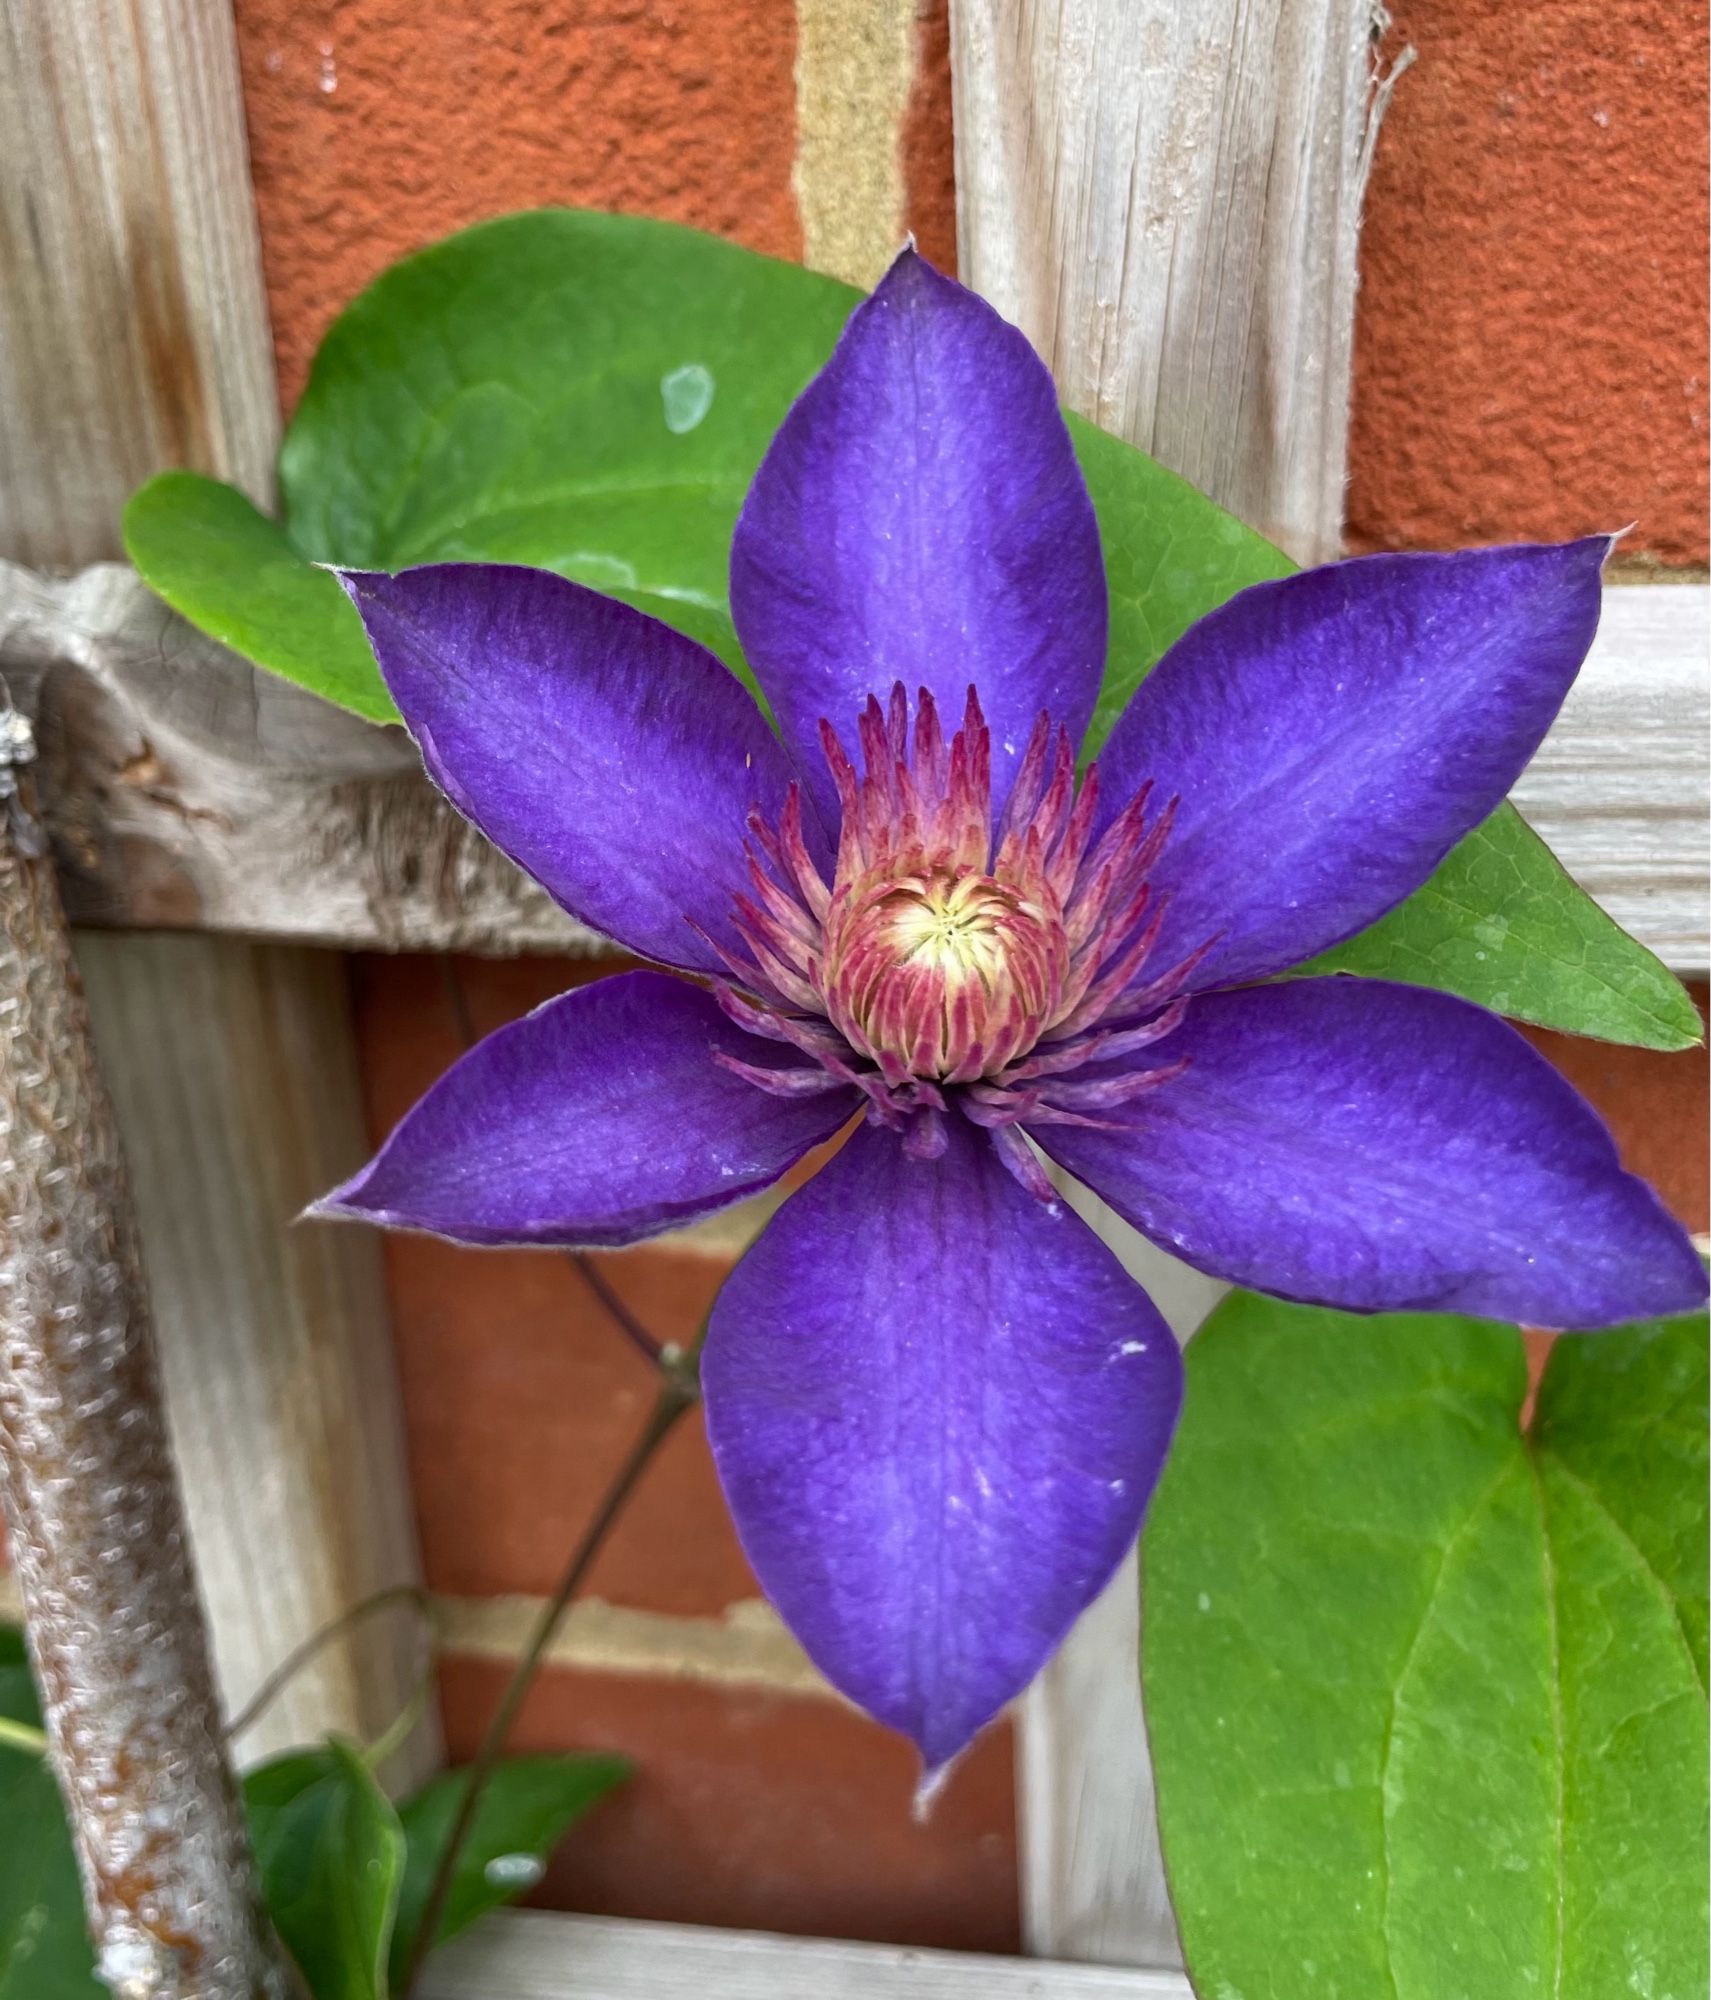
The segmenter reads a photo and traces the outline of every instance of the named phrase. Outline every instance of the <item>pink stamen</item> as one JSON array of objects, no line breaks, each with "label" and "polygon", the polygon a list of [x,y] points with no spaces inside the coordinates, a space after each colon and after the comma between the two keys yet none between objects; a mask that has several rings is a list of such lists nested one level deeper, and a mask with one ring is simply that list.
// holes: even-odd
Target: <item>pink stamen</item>
[{"label": "pink stamen", "polygon": [[819,735],[842,815],[831,883],[810,854],[800,788],[791,786],[774,823],[749,815],[751,893],[735,896],[732,921],[749,960],[709,939],[737,984],[716,984],[720,1006],[745,1031],[794,1047],[814,1069],[772,1069],[721,1058],[726,1067],[778,1095],[854,1086],[867,1098],[869,1115],[902,1131],[915,1158],[938,1158],[952,1109],[989,1130],[1009,1169],[1034,1193],[1050,1189],[1017,1129],[1030,1122],[1099,1125],[1181,1072],[1182,1063],[1078,1077],[1091,1064],[1122,1065],[1178,1028],[1205,945],[1161,974],[1145,977],[1165,916],[1148,882],[1175,820],[1176,800],[1150,818],[1148,785],[1094,838],[1100,794],[1097,766],[1076,786],[1073,742],[1045,713],[1035,720],[997,826],[992,810],[991,735],[973,687],[948,742],[934,696],[920,688],[913,705],[899,682],[883,703],[870,696],[854,720],[859,768],[828,721]]}]

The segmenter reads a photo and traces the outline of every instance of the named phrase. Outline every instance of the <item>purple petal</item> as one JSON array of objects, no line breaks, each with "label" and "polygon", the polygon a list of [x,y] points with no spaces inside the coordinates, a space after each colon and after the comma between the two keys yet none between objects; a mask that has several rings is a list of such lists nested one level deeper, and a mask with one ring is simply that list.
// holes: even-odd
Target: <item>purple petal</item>
[{"label": "purple petal", "polygon": [[1106,650],[1106,588],[1096,519],[1047,372],[1022,335],[976,296],[936,272],[911,250],[901,254],[873,296],[855,310],[829,363],[794,405],[763,460],[736,528],[731,570],[732,611],[747,657],[829,825],[837,825],[836,794],[825,771],[816,726],[825,717],[848,740],[866,695],[886,696],[895,682],[930,689],[946,717],[961,716],[969,683],[976,683],[993,738],[994,798],[1000,809],[1038,712],[1048,707],[1078,742],[1094,707]]},{"label": "purple petal", "polygon": [[736,950],[731,898],[750,889],[743,857],[746,815],[755,803],[774,816],[790,781],[789,763],[752,699],[722,664],[700,646],[645,614],[549,572],[505,565],[443,564],[387,575],[341,571],[341,579],[362,617],[384,678],[434,780],[464,815],[576,916],[646,957],[707,972],[724,969],[693,924]]},{"label": "purple petal", "polygon": [[764,1588],[828,1679],[865,1710],[914,1739],[930,1772],[945,1763],[1033,1677],[1130,1547],[1162,1463],[1181,1396],[1176,1343],[1149,1300],[1076,1216],[1024,1193],[979,1133],[953,1117],[936,1160],[910,1159],[893,1135],[868,1125],[782,1210],[726,1283],[712,1315],[703,1363],[710,1441],[741,1538]]},{"label": "purple petal", "polygon": [[1043,1126],[1039,1143],[1142,1232],[1205,1271],[1281,1297],[1360,1311],[1445,1310],[1561,1328],[1589,1328],[1688,1309],[1706,1297],[1705,1277],[1687,1237],[1644,1183],[1621,1170],[1612,1140],[1591,1107],[1512,1028],[1484,1010],[1438,992],[1362,979],[1321,978],[1199,997],[1158,1055],[1189,1061],[1185,1072],[1138,1102],[1115,1131]]},{"label": "purple petal", "polygon": [[815,1144],[832,1136],[857,1105],[857,1093],[847,1089],[805,1100],[763,1093],[714,1061],[716,1051],[770,1069],[798,1058],[738,1031],[703,989],[660,973],[637,970],[575,990],[487,1037],[457,1063],[406,1116],[372,1162],[313,1211],[428,1232],[477,1245],[571,1244],[617,1247],[698,1218],[766,1188]]},{"label": "purple petal", "polygon": [[1249,588],[1185,633],[1138,690],[1099,760],[1107,820],[1150,778],[1158,800],[1180,799],[1173,833],[1152,875],[1155,892],[1170,898],[1157,963],[1172,962],[1211,937],[1220,939],[1194,978],[1198,987],[1246,981],[1299,963],[1373,923],[1421,884],[1453,845],[1499,805],[1547,732],[1596,632],[1606,537],[1566,544],[1358,558]]}]

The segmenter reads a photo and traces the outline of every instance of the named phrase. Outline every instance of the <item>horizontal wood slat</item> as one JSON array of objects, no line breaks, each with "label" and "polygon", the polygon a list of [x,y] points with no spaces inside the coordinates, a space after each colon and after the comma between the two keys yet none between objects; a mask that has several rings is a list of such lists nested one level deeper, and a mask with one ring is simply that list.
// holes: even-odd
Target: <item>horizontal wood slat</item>
[{"label": "horizontal wood slat", "polygon": [[[83,925],[187,928],[361,948],[584,953],[602,948],[434,794],[403,732],[374,728],[248,666],[168,612],[127,567],[101,564],[60,582],[0,563],[0,665],[20,699],[39,705],[47,796],[71,914]],[[1681,971],[1711,965],[1705,845],[1710,588],[1656,585],[1607,588],[1603,629],[1579,684],[1515,798],[1567,866],[1615,917]]]},{"label": "horizontal wood slat", "polygon": [[169,612],[126,566],[101,564],[60,582],[0,563],[0,664],[20,701],[37,708],[41,762],[64,892],[76,924],[195,929],[354,947],[492,952],[588,951],[599,945],[451,810],[431,787],[404,732],[373,727],[240,660]]},{"label": "horizontal wood slat", "polygon": [[806,2000],[1059,2000],[1194,2000],[1181,1974],[1134,1971],[900,1947],[789,1938],[757,1933],[524,1911],[495,1914],[435,1954],[422,1977],[421,2000]]}]

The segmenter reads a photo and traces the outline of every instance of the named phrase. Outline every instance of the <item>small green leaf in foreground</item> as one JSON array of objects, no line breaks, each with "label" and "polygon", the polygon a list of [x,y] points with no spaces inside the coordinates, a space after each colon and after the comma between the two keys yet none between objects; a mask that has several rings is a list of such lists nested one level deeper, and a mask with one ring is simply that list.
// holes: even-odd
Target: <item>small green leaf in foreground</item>
[{"label": "small green leaf in foreground", "polygon": [[[96,1979],[76,1862],[53,1772],[43,1756],[0,1742],[0,2000],[107,2000],[106,1988]],[[41,1719],[20,1630],[0,1626],[0,1717],[37,1728]]]},{"label": "small green leaf in foreground", "polygon": [[264,1899],[281,1938],[300,1969],[313,2000],[387,2000],[389,1952],[404,1865],[404,1836],[396,1813],[355,1749],[334,1739],[316,1749],[289,1753],[254,1769],[244,1779],[244,1794]]},{"label": "small green leaf in foreground", "polygon": [[1143,1540],[1144,1686],[1166,1864],[1192,1980],[1212,2000],[1696,2000],[1707,1991],[1705,1626],[1707,1373],[1705,1315],[1557,1341],[1529,1435],[1518,1424],[1527,1379],[1516,1329],[1447,1317],[1358,1318],[1235,1294],[1189,1345],[1186,1415]]},{"label": "small green leaf in foreground", "polygon": [[284,530],[232,487],[195,473],[176,471],[159,474],[133,495],[123,515],[126,549],[145,582],[200,629],[242,655],[373,722],[397,721],[397,712],[379,676],[358,615],[334,576],[306,560],[287,539]]},{"label": "small green leaf in foreground", "polygon": [[[455,1935],[487,1911],[516,1899],[533,1887],[567,1829],[627,1776],[627,1763],[617,1757],[567,1754],[522,1756],[503,1761],[492,1774],[455,1867],[435,1944]],[[468,1771],[456,1770],[438,1775],[400,1810],[408,1850],[391,1957],[393,1980],[398,1980],[414,1948],[432,1878],[460,1804]]]}]

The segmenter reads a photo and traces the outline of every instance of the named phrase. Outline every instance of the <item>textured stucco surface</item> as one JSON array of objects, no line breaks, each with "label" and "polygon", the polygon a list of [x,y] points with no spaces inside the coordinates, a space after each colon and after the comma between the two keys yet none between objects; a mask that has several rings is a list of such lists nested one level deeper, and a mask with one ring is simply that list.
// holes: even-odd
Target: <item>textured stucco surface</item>
[{"label": "textured stucco surface", "polygon": [[1636,526],[1625,554],[1677,566],[1703,563],[1706,551],[1707,229],[1706,9],[1644,0],[1402,0],[1391,41],[1416,45],[1419,61],[1400,83],[1378,146],[1363,235],[1349,503],[1350,540],[1357,546],[1427,546]]},{"label": "textured stucco surface", "polygon": [[239,0],[236,9],[255,186],[284,402],[294,405],[316,343],[339,307],[397,257],[482,217],[547,202],[636,210],[705,227],[772,254],[798,257],[803,243],[791,183],[796,144],[794,12],[787,0],[433,0]]}]

